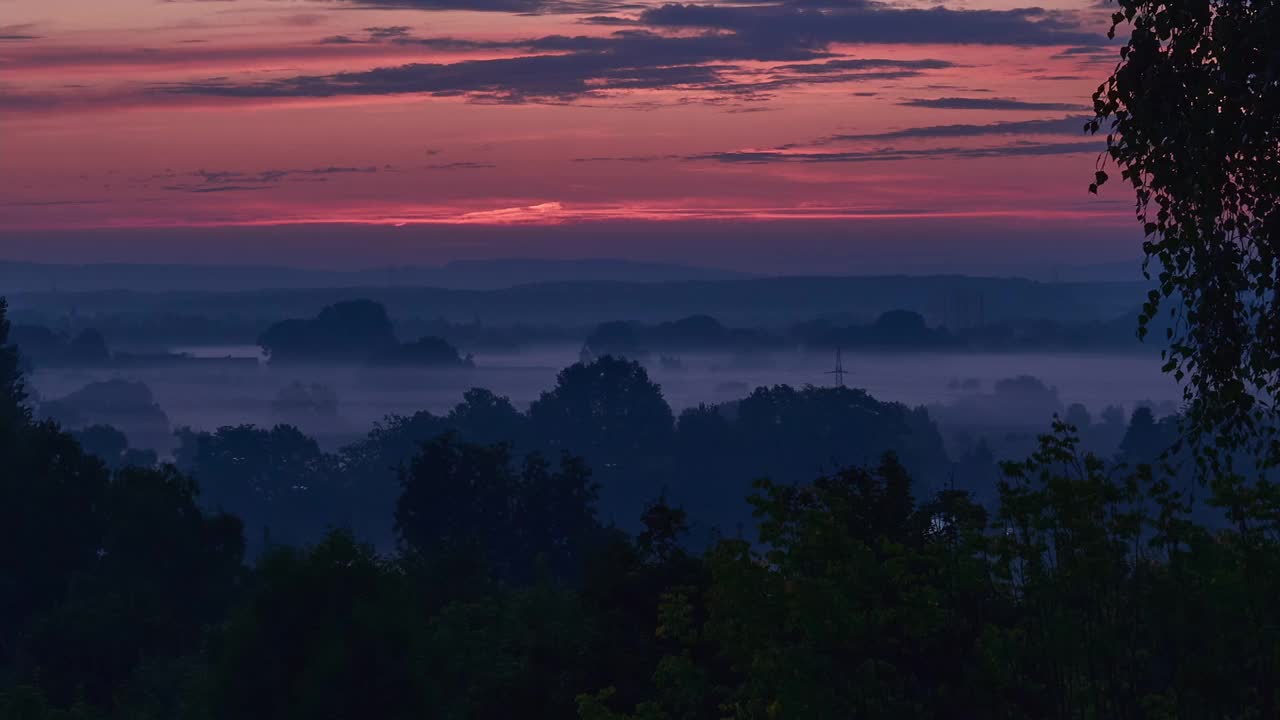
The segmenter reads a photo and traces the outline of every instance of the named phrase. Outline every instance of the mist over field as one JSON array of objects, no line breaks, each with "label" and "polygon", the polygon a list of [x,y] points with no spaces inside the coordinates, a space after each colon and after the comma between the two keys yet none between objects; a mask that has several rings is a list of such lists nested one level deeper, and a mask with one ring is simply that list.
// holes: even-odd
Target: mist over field
[{"label": "mist over field", "polygon": [[[266,269],[221,268],[199,290],[176,291],[168,269],[124,265],[96,275],[92,266],[44,269],[92,289],[19,292],[10,299],[18,346],[29,367],[29,385],[37,412],[72,429],[107,424],[124,431],[130,445],[173,460],[181,432],[212,433],[231,426],[295,427],[330,453],[352,446],[377,427],[422,413],[445,418],[477,387],[509,400],[516,412],[527,413],[568,367],[606,355],[637,361],[675,417],[704,406],[732,418],[739,403],[761,388],[857,388],[877,401],[919,410],[935,427],[952,462],[985,447],[1004,460],[1024,454],[1055,414],[1083,426],[1090,448],[1114,453],[1136,408],[1149,407],[1157,418],[1176,415],[1181,390],[1154,362],[1155,349],[1137,341],[1131,291],[1138,283],[1090,282],[1050,283],[1022,279],[951,276],[747,278],[681,266],[507,261],[453,266],[435,271],[401,271],[404,279],[455,276],[454,290],[413,285],[341,287],[341,275],[292,275],[338,283],[331,288],[242,288],[270,277]],[[431,346],[430,355],[390,357],[396,343],[402,348]],[[455,288],[488,271],[496,287]],[[152,290],[110,288],[124,277]]]},{"label": "mist over field", "polygon": [[[467,369],[372,369],[346,366],[272,367],[265,362],[249,367],[201,368],[158,367],[126,369],[60,368],[36,370],[29,379],[39,398],[57,399],[91,383],[120,378],[148,386],[173,427],[214,430],[223,425],[292,423],[330,447],[353,439],[388,414],[409,415],[422,409],[441,415],[461,401],[464,391],[477,386],[505,396],[522,409],[555,384],[557,372],[579,360],[580,345],[541,346],[511,354],[475,354],[476,367]],[[1096,416],[1111,405],[1129,412],[1142,403],[1169,414],[1175,410],[1180,388],[1145,356],[1132,354],[1068,353],[842,352],[846,385],[864,389],[877,399],[927,407],[946,435],[975,431],[1036,433],[1044,429],[1045,419],[1077,402]],[[759,385],[833,386],[834,353],[788,351],[745,358],[728,354],[681,354],[679,369],[666,368],[655,358],[645,364],[652,379],[660,385],[664,397],[677,413],[700,403],[718,404],[742,399]],[[337,393],[336,413],[327,416],[287,414],[271,408],[278,393],[294,382],[322,384]],[[255,346],[183,346],[173,350],[199,357],[260,357]],[[997,383],[1026,375],[1039,380],[1050,392],[1013,388],[997,392]]]}]

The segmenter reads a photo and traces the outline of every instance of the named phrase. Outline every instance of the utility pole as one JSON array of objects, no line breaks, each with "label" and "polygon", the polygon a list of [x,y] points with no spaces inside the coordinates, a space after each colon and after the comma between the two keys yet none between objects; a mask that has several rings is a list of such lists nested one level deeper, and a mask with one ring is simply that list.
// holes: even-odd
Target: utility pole
[{"label": "utility pole", "polygon": [[837,347],[835,354],[835,368],[825,373],[834,376],[838,387],[845,387],[844,377],[847,373],[842,364],[842,353],[841,348]]}]

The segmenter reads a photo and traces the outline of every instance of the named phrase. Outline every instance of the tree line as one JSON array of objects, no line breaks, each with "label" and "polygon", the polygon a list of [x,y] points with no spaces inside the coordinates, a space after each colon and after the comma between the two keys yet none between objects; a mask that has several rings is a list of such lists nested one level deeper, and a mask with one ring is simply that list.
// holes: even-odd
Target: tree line
[{"label": "tree line", "polygon": [[750,508],[743,500],[754,478],[764,473],[785,481],[804,479],[826,467],[873,460],[885,450],[895,450],[923,482],[944,482],[951,466],[940,434],[925,410],[881,401],[854,389],[779,386],[760,388],[741,400],[722,405],[690,407],[677,416],[640,363],[610,356],[564,368],[554,385],[523,411],[492,391],[473,387],[449,412],[390,416],[357,441],[330,453],[293,425],[236,425],[205,431],[178,429],[174,464],[201,484],[207,506],[232,511],[244,519],[252,550],[274,541],[300,545],[318,539],[328,525],[350,526],[384,552],[395,549],[390,517],[400,490],[398,471],[409,464],[424,442],[450,432],[462,440],[483,444],[505,444],[514,459],[534,454],[555,464],[566,453],[584,458],[599,486],[599,509],[604,519],[634,531],[644,504],[662,495],[686,507],[692,516],[694,541],[705,544],[714,528],[730,533],[751,522]]},{"label": "tree line", "polygon": [[[647,503],[630,533],[600,517],[598,474],[575,454],[516,453],[510,443],[444,433],[417,444],[397,471],[389,510],[395,550],[380,552],[345,525],[299,546],[273,539],[247,561],[244,519],[211,508],[196,481],[173,466],[110,468],[52,423],[34,421],[24,403],[23,381],[0,319],[0,529],[0,716],[17,718],[418,717],[742,718],[913,717],[923,718],[1242,717],[1275,715],[1280,570],[1277,495],[1269,484],[1214,483],[1200,500],[1171,484],[1159,467],[1114,465],[1080,450],[1072,427],[1059,421],[1028,460],[1005,465],[989,508],[954,488],[925,493],[894,452],[797,481],[757,480],[746,493],[755,521],[750,533],[724,534],[698,549],[688,544],[689,514],[660,492]],[[311,477],[300,471],[287,484],[261,485],[264,474],[216,492],[263,492],[285,512],[304,501]],[[1192,512],[1197,501],[1213,507],[1223,521],[1207,527]],[[625,452],[632,440],[623,438],[589,452]],[[234,464],[235,448],[200,451]],[[474,397],[457,414],[494,409]],[[724,459],[709,446],[703,468]]]}]

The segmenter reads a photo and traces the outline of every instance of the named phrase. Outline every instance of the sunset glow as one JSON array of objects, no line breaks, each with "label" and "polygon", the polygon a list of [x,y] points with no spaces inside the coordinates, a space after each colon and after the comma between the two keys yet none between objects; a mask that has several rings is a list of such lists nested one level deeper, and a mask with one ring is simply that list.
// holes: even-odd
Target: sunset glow
[{"label": "sunset glow", "polygon": [[[5,2],[0,41],[0,240],[10,254],[33,256],[30,239],[125,228],[169,229],[177,238],[194,228],[329,225],[487,225],[512,229],[509,247],[498,240],[479,254],[520,253],[519,227],[553,224],[571,234],[593,223],[707,222],[766,227],[776,222],[841,221],[850,237],[867,238],[869,220],[893,222],[899,235],[932,233],[925,220],[947,219],[966,238],[979,232],[1021,238],[1033,253],[1070,257],[1069,245],[1028,236],[1028,224],[1054,223],[1057,238],[1078,236],[1116,258],[1135,255],[1130,212],[1119,193],[1096,199],[1084,192],[1102,144],[1080,133],[1090,93],[1115,60],[1100,9],[1080,0],[1029,9],[1002,0],[946,5],[834,0],[829,3],[620,4],[605,0],[286,0],[62,0]],[[429,261],[468,254],[425,237],[404,261]],[[99,259],[138,259],[135,248],[114,234]],[[595,254],[628,257],[642,250],[601,237]]]}]

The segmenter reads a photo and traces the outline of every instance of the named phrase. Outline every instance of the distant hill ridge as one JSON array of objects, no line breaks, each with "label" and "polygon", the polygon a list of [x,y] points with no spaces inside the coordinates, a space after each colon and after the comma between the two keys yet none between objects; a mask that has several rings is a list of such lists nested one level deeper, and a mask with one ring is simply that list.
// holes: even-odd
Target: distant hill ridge
[{"label": "distant hill ridge", "polygon": [[306,289],[380,287],[426,287],[480,290],[500,289],[526,284],[585,281],[638,283],[723,280],[748,278],[748,274],[697,266],[604,259],[557,260],[512,258],[508,259],[454,261],[441,266],[402,266],[343,271],[263,265],[127,264],[50,264],[0,261],[0,292],[88,292],[104,290],[226,292],[278,289]]},{"label": "distant hill ridge", "polygon": [[902,276],[810,276],[652,282],[589,281],[551,281],[494,289],[454,289],[425,286],[391,286],[284,288],[220,292],[187,289],[173,292],[106,291],[10,293],[10,308],[28,318],[35,312],[51,316],[66,314],[132,313],[251,318],[264,325],[283,319],[308,316],[333,303],[362,298],[380,302],[396,318],[437,318],[460,322],[584,325],[619,319],[652,322],[704,314],[733,325],[779,324],[823,317],[866,322],[888,310],[903,309],[920,312],[934,324],[963,327],[1016,319],[1042,319],[1060,322],[1103,321],[1131,312],[1147,291],[1144,283],[1046,283],[1020,278],[969,277],[960,275]]}]

